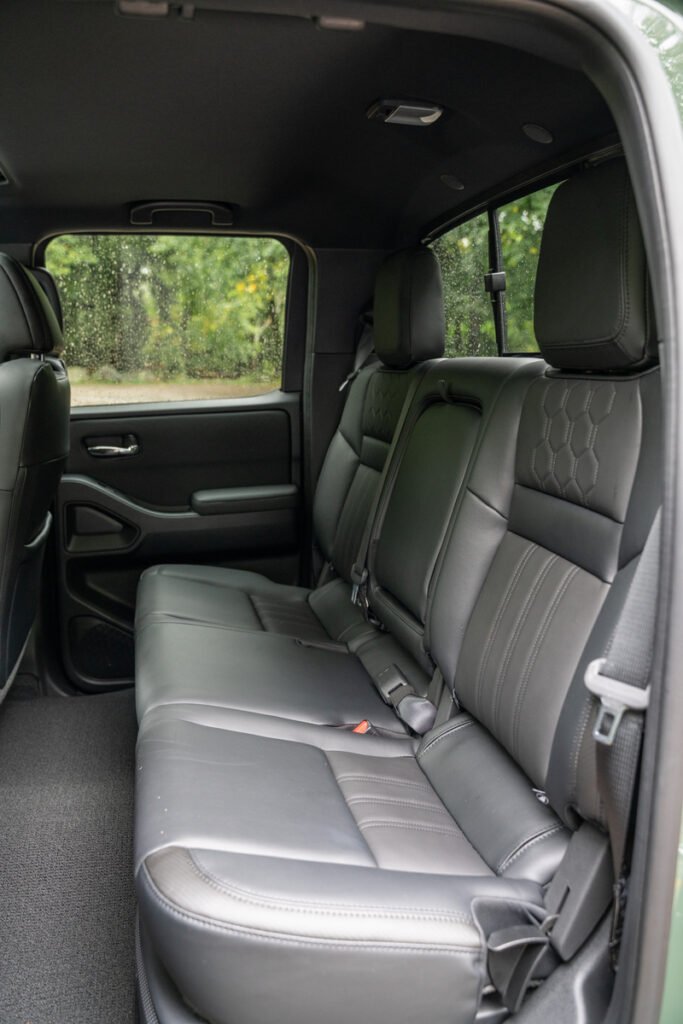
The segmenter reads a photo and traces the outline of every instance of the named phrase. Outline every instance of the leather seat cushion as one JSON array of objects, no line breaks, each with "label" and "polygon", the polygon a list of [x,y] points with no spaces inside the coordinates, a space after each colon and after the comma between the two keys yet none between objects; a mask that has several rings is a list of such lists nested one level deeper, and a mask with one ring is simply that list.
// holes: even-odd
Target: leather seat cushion
[{"label": "leather seat cushion", "polygon": [[150,620],[178,619],[259,631],[269,630],[311,639],[329,639],[328,635],[309,607],[307,589],[275,583],[257,573],[219,567],[183,565],[161,565],[146,571],[140,581],[135,620],[140,627]]},{"label": "leather seat cushion", "polygon": [[[378,1024],[389,1016],[399,1024],[420,1019],[451,1024],[472,1019],[479,999],[483,947],[471,908],[476,897],[509,898],[539,904],[542,890],[534,883],[496,877],[459,828],[420,769],[408,742],[316,728],[301,742],[301,723],[292,723],[290,738],[249,734],[243,720],[231,728],[209,722],[207,708],[199,709],[200,722],[192,720],[192,709],[165,708],[146,717],[139,736],[136,853],[138,892],[146,929],[158,955],[187,1000],[206,1019],[224,1019],[226,1005],[239,1021],[344,1022],[353,1017]],[[325,985],[311,983],[324,976]]]},{"label": "leather seat cushion", "polygon": [[266,632],[258,633],[195,622],[149,620],[136,632],[136,696],[139,719],[152,708],[165,704],[191,704],[197,702],[328,725],[355,725],[367,718],[378,727],[397,733],[404,732],[391,707],[383,702],[360,660],[347,651],[305,646],[295,639]]},{"label": "leather seat cushion", "polygon": [[315,591],[300,587],[276,583],[257,573],[220,567],[183,565],[162,565],[145,571],[140,581],[136,610],[136,628],[142,628],[147,622],[179,620],[260,632],[267,631],[315,643],[343,642],[363,628],[363,619],[360,609],[350,603],[351,588],[344,580],[336,579]]}]

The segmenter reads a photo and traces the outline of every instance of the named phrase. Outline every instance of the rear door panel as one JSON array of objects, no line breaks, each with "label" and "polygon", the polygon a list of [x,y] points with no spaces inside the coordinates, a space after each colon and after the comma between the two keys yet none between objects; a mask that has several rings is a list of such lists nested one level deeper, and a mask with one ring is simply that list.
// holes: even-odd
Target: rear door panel
[{"label": "rear door panel", "polygon": [[[165,562],[200,562],[254,569],[283,582],[296,582],[299,573],[301,452],[299,394],[274,392],[253,398],[176,404],[73,409],[71,430],[72,451],[57,501],[60,629],[65,668],[73,684],[89,689],[132,681],[135,594],[140,574],[148,566]],[[106,447],[137,449],[136,454],[101,457],[91,451]],[[221,493],[205,495],[193,505],[192,496],[200,491]]]}]

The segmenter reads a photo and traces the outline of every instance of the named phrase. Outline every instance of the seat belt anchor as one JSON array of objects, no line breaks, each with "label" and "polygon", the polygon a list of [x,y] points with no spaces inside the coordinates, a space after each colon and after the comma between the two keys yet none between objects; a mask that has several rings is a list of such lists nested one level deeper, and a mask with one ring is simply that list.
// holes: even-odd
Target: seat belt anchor
[{"label": "seat belt anchor", "polygon": [[616,737],[623,716],[626,711],[643,711],[649,706],[650,686],[643,688],[611,678],[602,672],[607,660],[606,658],[599,658],[590,662],[585,671],[584,682],[587,689],[601,701],[592,734],[595,741],[606,746],[612,746]]},{"label": "seat belt anchor", "polygon": [[350,574],[352,583],[351,598],[351,604],[363,607],[365,603],[361,597],[361,589],[365,587],[368,577],[368,572],[367,568],[360,569],[354,562]]}]

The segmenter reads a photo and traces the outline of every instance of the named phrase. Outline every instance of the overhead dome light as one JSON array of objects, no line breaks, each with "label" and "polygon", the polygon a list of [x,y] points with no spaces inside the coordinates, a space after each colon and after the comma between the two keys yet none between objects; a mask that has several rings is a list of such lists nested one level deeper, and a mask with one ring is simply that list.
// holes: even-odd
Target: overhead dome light
[{"label": "overhead dome light", "polygon": [[318,27],[325,30],[344,31],[361,31],[365,29],[366,23],[359,19],[337,16],[321,16],[315,19]]},{"label": "overhead dome light", "polygon": [[545,145],[551,144],[554,140],[553,134],[546,128],[540,125],[532,123],[528,123],[521,126],[525,135],[531,140],[537,143]]},{"label": "overhead dome light", "polygon": [[380,120],[384,123],[424,127],[429,127],[438,121],[443,113],[443,108],[436,104],[422,101],[404,100],[378,100],[367,110],[367,118],[373,120]]}]

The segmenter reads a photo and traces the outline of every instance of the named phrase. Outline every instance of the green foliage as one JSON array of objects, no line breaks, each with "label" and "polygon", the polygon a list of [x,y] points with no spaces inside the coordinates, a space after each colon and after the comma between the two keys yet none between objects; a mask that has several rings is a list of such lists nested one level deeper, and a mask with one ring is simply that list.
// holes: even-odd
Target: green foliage
[{"label": "green foliage", "polygon": [[[286,293],[289,258],[284,246],[274,239],[128,235],[70,235],[55,239],[47,248],[47,265],[56,277],[64,305],[67,362],[100,380],[115,381],[124,377],[157,380],[249,377],[270,384],[281,375]],[[487,214],[483,214],[443,235],[434,245],[443,272],[448,355],[495,355],[497,351],[490,296],[484,291],[484,275],[489,268]],[[533,327],[533,294],[541,233],[553,187],[501,207],[498,214],[507,285],[507,350],[520,352],[537,350]]]},{"label": "green foliage", "polygon": [[284,317],[289,258],[284,246],[274,239],[125,235],[70,235],[53,240],[46,251],[47,265],[56,278],[64,305],[66,356],[69,365],[85,367],[92,376],[147,374],[155,379],[237,377],[248,375],[268,383],[280,378],[284,335]]},{"label": "green foliage", "polygon": [[543,227],[549,203],[556,186],[551,186],[499,208],[498,219],[503,260],[506,276],[506,328],[507,350],[513,352],[537,352],[538,348],[533,325],[534,291]]},{"label": "green foliage", "polygon": [[[491,300],[484,288],[484,276],[490,266],[488,243],[488,216],[482,214],[441,236],[433,246],[441,265],[443,275],[446,329],[446,354],[450,356],[495,355],[497,351]],[[533,298],[541,235],[549,202],[556,185],[499,208],[498,217],[503,263],[506,274],[506,324],[507,350],[514,352],[533,352],[538,350],[533,327]]]},{"label": "green foliage", "polygon": [[446,332],[446,356],[480,356],[497,354],[496,340],[490,298],[484,290],[484,275],[489,267],[488,248],[488,215],[483,214],[441,236],[433,245],[441,266],[444,288],[444,297]]}]

